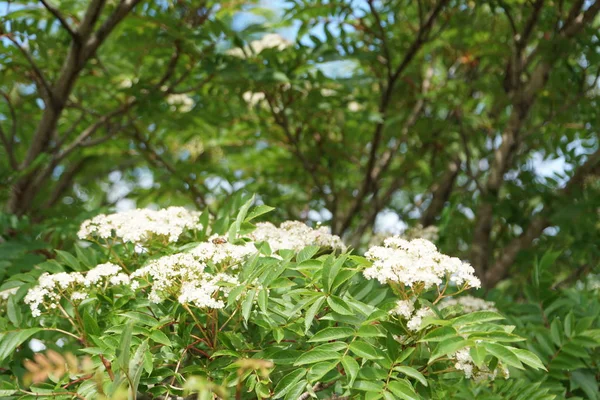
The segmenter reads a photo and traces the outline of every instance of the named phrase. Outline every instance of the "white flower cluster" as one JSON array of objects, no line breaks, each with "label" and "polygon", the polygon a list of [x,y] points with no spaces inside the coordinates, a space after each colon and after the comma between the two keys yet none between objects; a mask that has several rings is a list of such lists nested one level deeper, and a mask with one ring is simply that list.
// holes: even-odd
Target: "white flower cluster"
[{"label": "white flower cluster", "polygon": [[384,246],[372,246],[365,255],[374,264],[363,272],[366,279],[376,279],[382,283],[395,282],[411,287],[417,284],[422,284],[425,289],[441,285],[444,278],[449,278],[449,281],[459,286],[463,285],[476,288],[480,287],[480,280],[475,276],[473,267],[455,257],[450,257],[439,252],[434,244],[424,239],[416,239],[408,241],[396,236],[385,239]]},{"label": "white flower cluster", "polygon": [[51,274],[45,273],[41,275],[38,281],[38,285],[29,290],[23,301],[29,305],[34,317],[40,316],[42,311],[39,307],[43,305],[46,309],[56,309],[59,305],[62,296],[73,302],[79,302],[89,297],[89,292],[95,289],[103,287],[105,288],[109,285],[126,285],[130,283],[130,279],[128,275],[122,272],[120,267],[111,263],[104,263],[97,266],[84,274],[79,272],[66,273],[66,272]]},{"label": "white flower cluster", "polygon": [[498,367],[491,371],[484,365],[477,367],[474,362],[470,354],[470,347],[465,348],[457,351],[452,357],[456,360],[454,367],[458,370],[463,371],[467,379],[472,379],[477,382],[486,381],[492,381],[497,377],[499,373],[507,380],[509,377],[509,372],[508,368],[499,362]]},{"label": "white flower cluster", "polygon": [[314,229],[299,221],[285,221],[278,227],[269,222],[265,222],[256,224],[256,229],[248,236],[253,240],[257,242],[267,241],[273,252],[283,249],[286,249],[298,251],[309,245],[313,245],[330,248],[334,250],[340,250],[344,251],[346,248],[339,236],[331,234],[327,227],[319,227]]},{"label": "white flower cluster", "polygon": [[427,317],[433,316],[436,314],[428,307],[423,307],[416,311],[414,315],[408,319],[407,328],[412,331],[416,331],[420,330],[423,322],[423,319]]},{"label": "white flower cluster", "polygon": [[17,287],[9,289],[0,292],[0,300],[6,301],[10,297],[16,294],[19,288]]},{"label": "white flower cluster", "polygon": [[113,234],[124,242],[143,243],[156,236],[167,238],[169,242],[176,242],[185,229],[200,229],[201,225],[198,221],[200,213],[196,211],[190,211],[182,207],[169,207],[161,210],[137,209],[108,215],[102,214],[83,222],[77,236],[82,239],[93,237],[98,237],[104,239],[111,238]]},{"label": "white flower cluster", "polygon": [[488,301],[469,295],[465,295],[455,298],[450,298],[450,297],[443,299],[440,303],[440,309],[452,306],[457,305],[461,306],[464,313],[471,313],[477,311],[497,311],[496,307],[494,302]]},{"label": "white flower cluster", "polygon": [[391,310],[390,309],[390,314],[399,316],[407,320],[407,328],[412,331],[416,331],[420,330],[423,322],[424,318],[435,315],[434,311],[428,307],[421,307],[415,312],[414,300],[398,300],[395,307]]},{"label": "white flower cluster", "polygon": [[168,297],[175,297],[181,304],[191,303],[198,307],[220,308],[224,307],[224,303],[219,297],[219,291],[226,297],[230,291],[230,287],[221,283],[227,283],[232,286],[238,283],[235,277],[225,274],[212,275],[205,272],[206,264],[198,260],[192,253],[180,253],[162,257],[152,261],[145,266],[131,274],[131,278],[151,278],[151,291],[148,297],[152,302],[158,303]]},{"label": "white flower cluster", "polygon": [[170,106],[171,111],[175,111],[183,113],[186,113],[192,110],[195,104],[194,100],[186,94],[169,94],[166,99],[167,102]]},{"label": "white flower cluster", "polygon": [[239,48],[233,48],[226,51],[228,55],[239,58],[245,58],[249,55],[255,54],[256,55],[267,49],[272,49],[283,50],[293,44],[278,34],[270,33],[263,36],[261,39],[250,42],[250,44],[243,49]]},{"label": "white flower cluster", "polygon": [[254,107],[259,104],[264,104],[265,98],[266,98],[265,93],[261,92],[256,92],[246,91],[248,92],[244,92],[242,96],[243,100],[247,103],[249,107]]},{"label": "white flower cluster", "polygon": [[207,241],[200,244],[196,247],[190,250],[190,254],[194,256],[199,262],[211,262],[215,264],[221,264],[225,263],[231,266],[239,265],[241,263],[251,254],[258,252],[253,243],[249,242],[243,245],[236,245],[229,243],[225,237],[216,235],[212,235]]}]

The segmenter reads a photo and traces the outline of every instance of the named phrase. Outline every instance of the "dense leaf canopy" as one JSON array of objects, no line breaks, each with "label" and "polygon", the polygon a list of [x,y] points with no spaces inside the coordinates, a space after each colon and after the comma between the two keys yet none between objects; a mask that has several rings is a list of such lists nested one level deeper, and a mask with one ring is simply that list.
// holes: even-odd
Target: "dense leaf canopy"
[{"label": "dense leaf canopy", "polygon": [[[514,311],[515,324],[540,342],[539,356],[561,350],[563,341],[555,332],[549,343],[542,330],[556,327],[547,317],[565,318],[558,308],[535,318],[535,330],[526,321],[532,307],[546,308],[564,294],[579,317],[596,308],[581,308],[588,296],[572,288],[598,269],[600,229],[600,28],[600,0],[481,0],[281,0],[275,1],[13,0],[0,3],[0,283],[30,271],[61,252],[74,252],[79,223],[95,214],[131,208],[186,206],[218,217],[248,193],[257,193],[257,203],[275,206],[270,221],[301,220],[312,226],[325,224],[359,255],[391,233],[417,235],[433,231],[438,248],[471,263],[489,296],[523,305]],[[593,393],[593,368],[565,378],[571,386],[569,394]],[[565,334],[596,329],[591,321]]]}]

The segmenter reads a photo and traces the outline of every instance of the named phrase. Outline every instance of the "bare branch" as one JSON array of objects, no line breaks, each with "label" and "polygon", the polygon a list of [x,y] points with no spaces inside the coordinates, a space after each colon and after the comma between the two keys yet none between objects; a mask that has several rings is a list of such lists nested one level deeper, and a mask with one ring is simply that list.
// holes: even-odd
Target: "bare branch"
[{"label": "bare branch", "polygon": [[13,170],[18,170],[19,166],[14,153],[14,144],[16,136],[17,128],[16,112],[10,100],[9,96],[5,93],[0,91],[0,95],[4,97],[8,105],[12,120],[11,126],[12,126],[11,134],[7,136],[0,124],[0,140],[5,148],[7,155],[9,164]]},{"label": "bare branch", "polygon": [[[125,114],[137,101],[135,98],[130,98],[127,103],[115,110],[97,119],[93,124],[89,126],[83,131],[69,144],[64,147],[55,157],[58,162],[68,156],[72,151],[81,146],[86,146],[86,140],[98,130],[107,124],[114,117]],[[88,142],[87,145],[91,145]]]},{"label": "bare branch", "polygon": [[368,5],[370,10],[374,17],[380,34],[379,36],[382,43],[382,47],[386,61],[386,67],[388,78],[388,80],[391,80],[392,74],[392,68],[391,66],[392,60],[391,56],[387,42],[386,35],[378,12],[374,5],[373,0],[368,0]]},{"label": "bare branch", "polygon": [[47,209],[53,207],[62,197],[65,193],[72,185],[73,181],[75,177],[80,171],[85,163],[89,162],[89,158],[84,158],[70,164],[68,168],[62,173],[59,179],[42,208]]},{"label": "bare branch", "polygon": [[423,227],[426,227],[434,224],[435,220],[442,211],[452,192],[456,178],[460,170],[460,160],[457,158],[449,162],[447,170],[431,188],[432,198],[431,202],[421,217],[421,223]]},{"label": "bare branch", "polygon": [[[432,28],[439,15],[449,0],[439,0],[418,32],[417,36],[410,46],[401,62],[389,79],[380,101],[379,111],[383,118],[385,118],[385,114],[391,100],[395,85],[398,79],[425,43]],[[355,198],[353,203],[342,226],[342,231],[345,231],[351,223],[353,217],[362,208],[363,202],[373,184],[373,173],[378,155],[378,151],[383,135],[384,121],[377,123],[371,144],[370,153],[365,172],[365,176],[358,194]]]},{"label": "bare branch", "polygon": [[125,17],[141,0],[120,0],[119,4],[114,12],[104,22],[98,29],[87,41],[84,47],[83,54],[84,59],[91,57],[112,31]]},{"label": "bare branch", "polygon": [[[550,224],[549,216],[554,210],[552,205],[548,205],[540,214],[533,219],[523,233],[518,237],[514,239],[505,247],[498,252],[499,257],[494,264],[485,274],[485,281],[488,286],[492,286],[501,280],[505,278],[511,265],[513,264],[519,252],[528,247],[537,239]],[[588,156],[586,161],[574,171],[575,172],[565,187],[557,192],[557,197],[564,198],[573,196],[576,191],[581,189],[587,177],[591,175],[600,173],[600,148],[596,152]]]},{"label": "bare branch", "polygon": [[164,167],[174,177],[182,181],[187,187],[192,194],[194,203],[200,208],[206,208],[207,204],[204,194],[198,190],[196,183],[185,176],[180,174],[179,170],[169,162],[157,151],[154,148],[147,138],[142,134],[136,124],[132,123],[135,139],[144,146],[142,153],[143,156],[152,164]]},{"label": "bare branch", "polygon": [[52,105],[50,104],[53,100],[53,92],[50,85],[48,81],[27,50],[14,38],[12,34],[8,34],[4,36],[6,36],[19,50],[24,56],[31,67],[37,80],[41,86],[41,93],[47,105]]},{"label": "bare branch", "polygon": [[73,38],[76,39],[78,38],[78,34],[74,31],[64,17],[56,7],[52,5],[46,0],[40,0],[40,1],[49,12],[57,18],[64,29],[66,29]]},{"label": "bare branch", "polygon": [[518,41],[518,35],[519,35],[517,26],[512,16],[510,7],[503,1],[499,1],[498,3],[499,5],[502,9],[510,24],[513,35],[513,41],[516,42]]},{"label": "bare branch", "polygon": [[9,141],[1,125],[0,126],[0,141],[5,149],[8,158],[9,164],[13,170],[17,170],[18,168],[18,164],[15,158],[11,143]]}]

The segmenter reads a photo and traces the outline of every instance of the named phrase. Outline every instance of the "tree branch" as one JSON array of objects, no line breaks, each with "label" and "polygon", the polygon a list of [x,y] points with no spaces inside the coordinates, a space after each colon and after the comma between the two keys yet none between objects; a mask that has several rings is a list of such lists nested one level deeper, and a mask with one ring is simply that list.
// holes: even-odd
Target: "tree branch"
[{"label": "tree branch", "polygon": [[133,130],[135,139],[144,146],[142,153],[147,159],[151,163],[155,165],[161,165],[175,177],[187,185],[190,192],[192,193],[194,202],[198,208],[206,208],[207,204],[204,194],[198,190],[195,183],[185,176],[179,174],[179,170],[168,162],[159,152],[154,149],[149,140],[144,137],[135,123],[132,123]]},{"label": "tree branch", "polygon": [[78,40],[79,36],[71,27],[64,17],[57,8],[52,5],[46,0],[39,0],[43,5],[55,18],[59,20],[60,23],[69,33],[74,39]]},{"label": "tree branch", "polygon": [[50,194],[47,200],[41,208],[47,209],[52,207],[61,199],[63,195],[72,185],[74,178],[84,165],[86,163],[89,161],[89,158],[84,158],[70,164],[68,168],[62,173],[52,192]]},{"label": "tree branch", "polygon": [[460,169],[460,161],[458,158],[451,161],[450,162],[446,171],[433,186],[431,191],[432,193],[432,199],[430,204],[425,211],[421,218],[421,225],[424,227],[434,224],[436,219],[443,209],[450,196]]},{"label": "tree branch", "polygon": [[42,97],[43,97],[47,106],[50,106],[53,100],[53,92],[50,85],[48,81],[31,56],[27,50],[14,38],[12,34],[8,34],[4,35],[19,49],[19,51],[23,54],[27,61],[30,65],[38,81],[41,86]]},{"label": "tree branch", "polygon": [[[553,206],[549,206],[533,219],[523,233],[498,252],[499,257],[491,268],[485,272],[485,281],[488,286],[492,287],[505,277],[520,251],[530,246],[543,232],[550,224],[549,216],[553,210]],[[580,189],[588,176],[600,173],[600,148],[594,153],[589,155],[585,163],[578,167],[566,186],[557,193],[558,198],[572,197],[575,191]]]}]

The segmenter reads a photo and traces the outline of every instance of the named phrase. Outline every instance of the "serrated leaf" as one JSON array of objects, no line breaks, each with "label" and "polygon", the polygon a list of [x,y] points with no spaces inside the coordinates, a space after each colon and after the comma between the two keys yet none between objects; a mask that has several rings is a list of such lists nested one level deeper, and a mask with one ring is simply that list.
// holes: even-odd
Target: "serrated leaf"
[{"label": "serrated leaf", "polygon": [[310,342],[319,342],[328,341],[347,338],[354,335],[355,331],[353,329],[345,327],[329,327],[331,328],[326,328],[318,332],[307,341]]},{"label": "serrated leaf", "polygon": [[383,358],[373,346],[366,342],[359,341],[355,341],[350,344],[349,348],[353,353],[362,358],[372,360],[382,359]]},{"label": "serrated leaf", "polygon": [[321,350],[317,349],[315,350],[311,350],[299,356],[294,363],[295,366],[310,364],[315,364],[319,362],[337,359],[341,358],[341,354],[337,352],[333,351]]},{"label": "serrated leaf", "polygon": [[245,219],[245,222],[249,222],[258,217],[275,209],[276,208],[265,205],[259,205],[250,210],[249,212]]},{"label": "serrated leaf", "polygon": [[166,335],[166,334],[159,330],[155,330],[151,332],[150,337],[151,339],[157,343],[164,344],[162,345],[170,346],[172,345],[170,340],[169,339]]},{"label": "serrated leaf", "polygon": [[284,376],[277,384],[274,390],[273,398],[277,399],[284,396],[290,392],[294,387],[306,374],[306,369],[300,368],[301,369],[296,369],[290,373]]},{"label": "serrated leaf", "polygon": [[0,362],[4,361],[7,357],[13,354],[17,347],[21,345],[25,341],[38,332],[41,331],[41,328],[30,328],[28,329],[18,330],[0,333]]},{"label": "serrated leaf", "polygon": [[457,317],[450,320],[452,326],[461,326],[480,323],[487,322],[504,319],[504,317],[498,313],[493,311],[477,311]]},{"label": "serrated leaf", "polygon": [[523,365],[515,353],[514,353],[509,349],[501,345],[493,343],[481,343],[489,353],[494,356],[507,365],[512,366],[516,368],[523,369]]},{"label": "serrated leaf", "polygon": [[330,307],[334,311],[339,314],[346,315],[353,315],[356,313],[352,309],[349,304],[342,299],[336,296],[327,296],[327,302]]},{"label": "serrated leaf", "polygon": [[422,384],[425,386],[429,386],[426,379],[422,373],[411,367],[405,366],[397,366],[393,368],[395,370],[415,379],[416,379]]},{"label": "serrated leaf", "polygon": [[316,315],[325,301],[327,299],[324,297],[320,297],[315,300],[315,301],[307,310],[305,316],[305,332],[308,332],[313,321]]},{"label": "serrated leaf", "polygon": [[375,381],[358,380],[354,382],[353,388],[360,391],[373,392],[377,393],[381,393],[383,389],[383,382]]},{"label": "serrated leaf", "polygon": [[346,375],[350,377],[349,381],[349,385],[352,386],[358,375],[359,365],[357,361],[352,357],[348,355],[342,356],[341,362],[345,372],[346,372]]},{"label": "serrated leaf", "polygon": [[416,393],[413,388],[408,381],[404,380],[396,380],[388,383],[387,387],[392,393],[402,399],[407,400],[419,400],[420,398]]},{"label": "serrated leaf", "polygon": [[434,329],[426,334],[419,342],[437,342],[442,341],[451,337],[454,337],[458,335],[456,329],[450,326],[446,326]]},{"label": "serrated leaf", "polygon": [[318,246],[308,246],[299,251],[296,257],[296,262],[299,263],[310,259],[319,251],[320,247]]},{"label": "serrated leaf", "polygon": [[467,346],[469,342],[461,337],[453,337],[440,342],[439,342],[436,348],[432,352],[428,362],[430,364],[436,359],[449,354],[454,353],[459,350]]},{"label": "serrated leaf", "polygon": [[537,369],[541,369],[547,372],[547,370],[538,356],[531,352],[526,350],[514,348],[509,349],[516,355],[521,362],[532,367]]},{"label": "serrated leaf", "polygon": [[245,321],[249,320],[253,305],[254,299],[256,292],[255,288],[252,290],[248,291],[245,298],[242,303],[242,315]]}]

